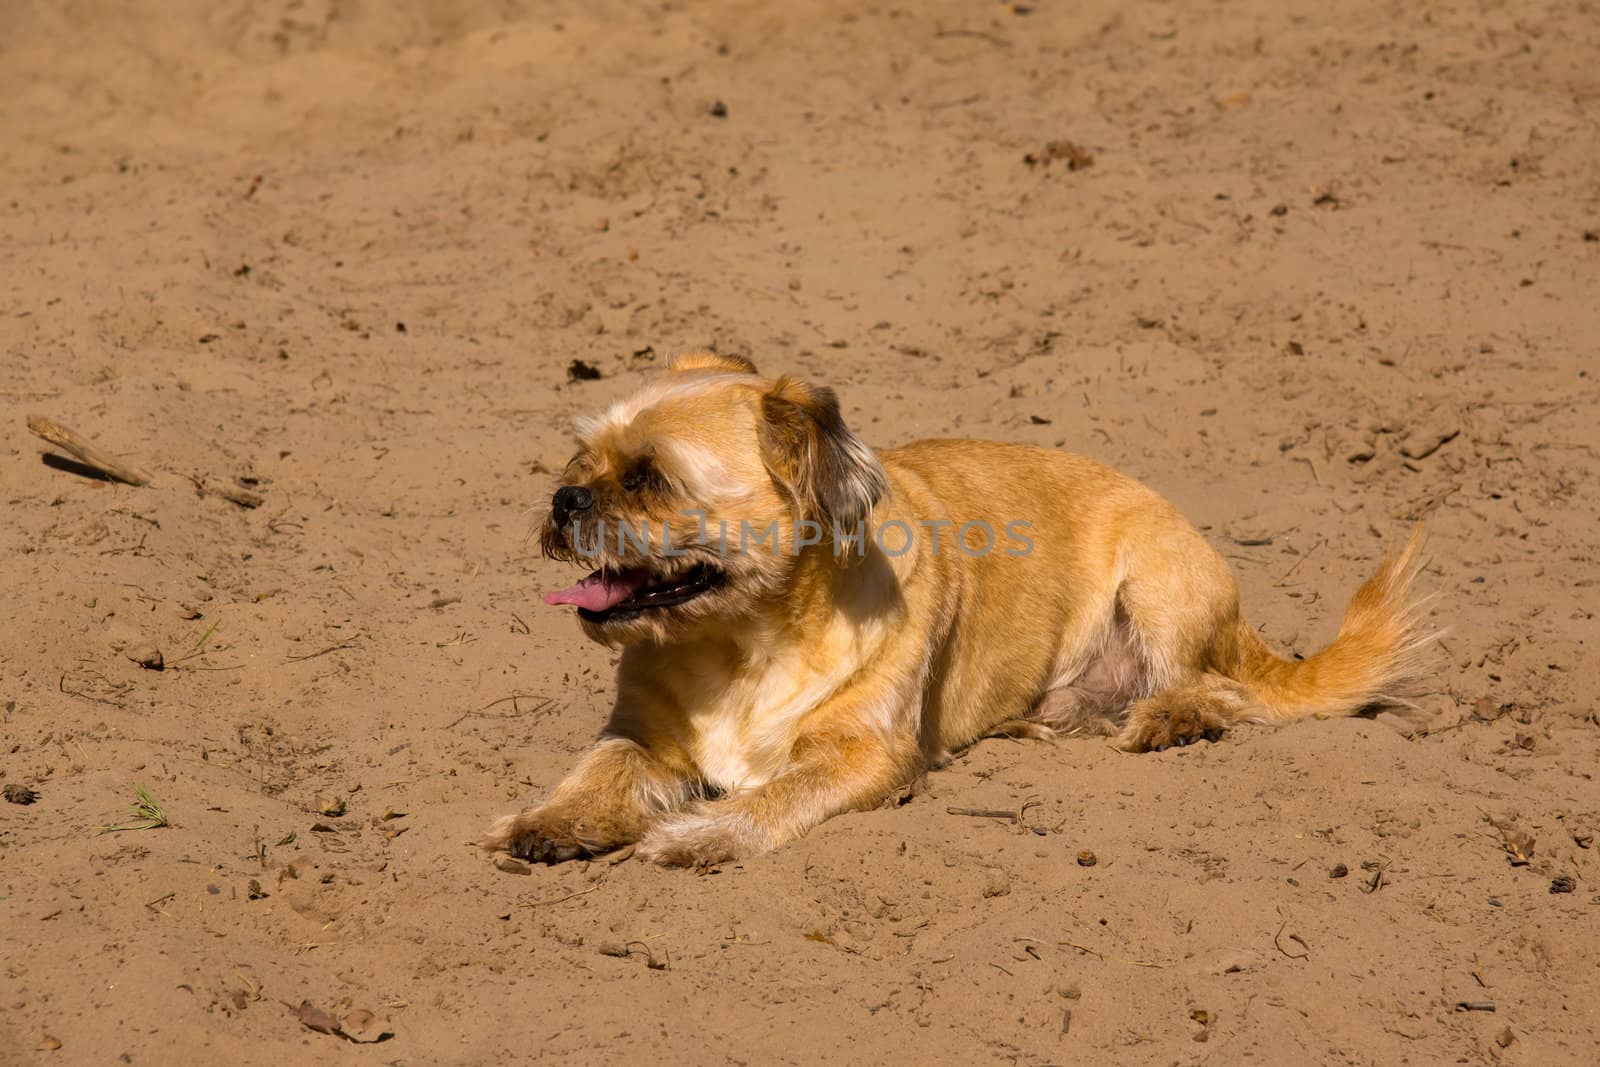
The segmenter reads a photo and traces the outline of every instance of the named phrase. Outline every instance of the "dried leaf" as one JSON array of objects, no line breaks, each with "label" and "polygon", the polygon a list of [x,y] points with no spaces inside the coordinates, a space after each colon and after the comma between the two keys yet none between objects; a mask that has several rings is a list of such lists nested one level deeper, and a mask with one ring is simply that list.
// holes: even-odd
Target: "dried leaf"
[{"label": "dried leaf", "polygon": [[1513,867],[1528,865],[1534,853],[1535,839],[1526,832],[1509,827],[1502,829],[1503,842]]},{"label": "dried leaf", "polygon": [[308,1000],[303,1000],[298,1010],[298,1017],[302,1025],[317,1032],[331,1035],[337,1033],[339,1029],[339,1022],[332,1016],[318,1008]]},{"label": "dried leaf", "polygon": [[345,1015],[339,1026],[340,1032],[351,1041],[359,1043],[370,1043],[379,1041],[388,1036],[392,1036],[392,1031],[385,1020],[381,1019],[366,1009],[356,1009]]},{"label": "dried leaf", "polygon": [[124,655],[130,660],[147,670],[160,671],[165,667],[163,654],[159,648],[152,644],[146,642],[136,644],[125,651]]}]

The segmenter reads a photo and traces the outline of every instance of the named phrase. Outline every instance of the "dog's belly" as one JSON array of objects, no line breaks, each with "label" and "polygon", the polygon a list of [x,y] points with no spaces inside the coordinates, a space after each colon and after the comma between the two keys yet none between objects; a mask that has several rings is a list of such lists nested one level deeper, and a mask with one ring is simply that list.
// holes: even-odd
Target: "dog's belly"
[{"label": "dog's belly", "polygon": [[1085,660],[1081,653],[1066,650],[1064,667],[1041,696],[1030,717],[1056,730],[1070,732],[1109,724],[1126,709],[1130,702],[1143,694],[1146,673],[1130,628],[1120,615],[1111,624],[1100,648]]}]

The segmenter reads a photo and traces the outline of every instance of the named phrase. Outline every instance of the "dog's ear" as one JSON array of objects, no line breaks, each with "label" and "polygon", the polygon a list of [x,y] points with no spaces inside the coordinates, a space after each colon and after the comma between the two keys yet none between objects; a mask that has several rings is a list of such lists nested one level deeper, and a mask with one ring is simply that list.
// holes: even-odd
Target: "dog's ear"
[{"label": "dog's ear", "polygon": [[673,372],[706,371],[721,373],[738,373],[757,374],[757,369],[751,361],[741,356],[720,354],[708,351],[697,351],[680,355],[669,360],[668,369]]},{"label": "dog's ear", "polygon": [[788,489],[807,517],[823,525],[828,536],[834,529],[851,533],[869,518],[872,508],[890,491],[885,470],[870,448],[844,425],[836,395],[830,388],[812,386],[791,377],[782,377],[762,398],[762,432],[765,464],[776,482]]}]

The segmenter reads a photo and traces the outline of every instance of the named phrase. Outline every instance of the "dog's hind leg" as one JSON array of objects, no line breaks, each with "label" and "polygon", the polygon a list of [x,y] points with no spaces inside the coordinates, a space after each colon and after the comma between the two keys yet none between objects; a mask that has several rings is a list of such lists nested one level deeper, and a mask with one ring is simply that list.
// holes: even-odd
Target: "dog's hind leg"
[{"label": "dog's hind leg", "polygon": [[1129,752],[1161,751],[1169,747],[1187,745],[1197,740],[1216,741],[1229,726],[1242,722],[1265,721],[1268,717],[1243,684],[1217,674],[1205,673],[1188,682],[1182,683],[1135,702],[1128,708],[1125,723],[1113,742],[1116,747]]},{"label": "dog's hind leg", "polygon": [[1179,520],[1160,535],[1128,549],[1128,573],[1117,595],[1117,614],[1139,668],[1137,689],[1112,743],[1125,751],[1140,752],[1184,745],[1200,739],[1215,740],[1233,723],[1264,719],[1264,710],[1249,688],[1236,679],[1240,622],[1237,586],[1224,560],[1189,526]]}]

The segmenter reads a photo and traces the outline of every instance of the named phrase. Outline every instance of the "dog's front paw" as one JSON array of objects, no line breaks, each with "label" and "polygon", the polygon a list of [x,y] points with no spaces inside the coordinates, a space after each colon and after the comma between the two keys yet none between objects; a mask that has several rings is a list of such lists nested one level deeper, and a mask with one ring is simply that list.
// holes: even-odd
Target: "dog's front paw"
[{"label": "dog's front paw", "polygon": [[686,867],[705,867],[745,857],[769,850],[771,845],[748,817],[737,813],[713,814],[694,813],[669,816],[657,822],[638,843],[636,856],[665,866]]},{"label": "dog's front paw", "polygon": [[489,829],[480,843],[485,850],[505,851],[515,858],[537,862],[554,863],[573,859],[589,851],[578,838],[574,821],[543,808],[533,808],[497,820]]}]

